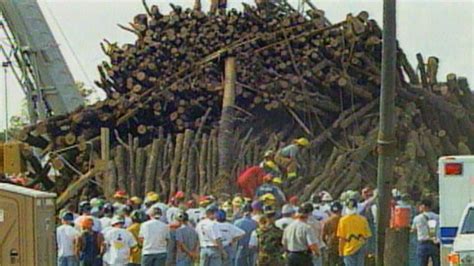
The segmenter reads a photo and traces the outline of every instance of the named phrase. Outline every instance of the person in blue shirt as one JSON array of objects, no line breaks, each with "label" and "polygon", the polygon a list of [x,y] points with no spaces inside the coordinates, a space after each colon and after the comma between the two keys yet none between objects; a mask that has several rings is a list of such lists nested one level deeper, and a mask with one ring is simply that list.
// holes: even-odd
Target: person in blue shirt
[{"label": "person in blue shirt", "polygon": [[257,222],[251,218],[251,214],[252,210],[251,206],[248,203],[243,206],[242,211],[243,213],[243,217],[235,221],[234,225],[245,231],[245,235],[238,241],[237,246],[237,250],[234,265],[237,266],[253,266],[255,263],[255,254],[249,249],[249,245],[250,236],[252,233],[258,226]]},{"label": "person in blue shirt", "polygon": [[266,194],[272,194],[275,198],[277,202],[278,206],[280,206],[284,203],[286,199],[284,194],[279,187],[274,184],[273,183],[273,177],[270,175],[265,175],[263,179],[264,183],[259,187],[258,187],[256,191],[255,198],[259,198]]}]

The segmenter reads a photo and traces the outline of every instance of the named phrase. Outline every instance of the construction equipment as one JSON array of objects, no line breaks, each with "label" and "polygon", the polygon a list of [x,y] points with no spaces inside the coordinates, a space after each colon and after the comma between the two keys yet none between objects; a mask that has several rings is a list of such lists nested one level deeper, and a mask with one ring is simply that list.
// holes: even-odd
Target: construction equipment
[{"label": "construction equipment", "polygon": [[[19,70],[12,64],[8,64],[11,68],[16,78],[22,87],[27,99],[29,116],[32,123],[50,116],[69,113],[84,104],[84,99],[77,88],[72,75],[42,12],[36,0],[0,0],[0,10],[2,18],[0,22],[11,48],[11,54]],[[2,52],[8,63],[11,57],[4,47],[1,47]]]}]

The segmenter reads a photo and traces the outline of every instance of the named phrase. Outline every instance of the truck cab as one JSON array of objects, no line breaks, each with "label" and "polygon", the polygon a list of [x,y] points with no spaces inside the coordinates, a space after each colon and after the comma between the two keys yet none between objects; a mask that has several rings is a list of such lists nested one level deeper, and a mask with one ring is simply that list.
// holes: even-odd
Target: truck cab
[{"label": "truck cab", "polygon": [[453,249],[449,256],[450,266],[465,265],[474,265],[474,203],[469,203],[464,210],[461,220],[459,224],[458,231],[453,243]]},{"label": "truck cab", "polygon": [[[440,226],[440,236],[441,248],[440,253],[441,261],[441,265],[445,266],[452,265],[474,265],[474,181],[474,156],[470,155],[461,155],[459,156],[446,156],[439,158],[438,164],[439,186]],[[459,264],[461,257],[456,255],[455,248],[468,256],[472,256],[472,263]],[[470,246],[471,253],[468,250]],[[467,233],[473,231],[473,233]]]}]

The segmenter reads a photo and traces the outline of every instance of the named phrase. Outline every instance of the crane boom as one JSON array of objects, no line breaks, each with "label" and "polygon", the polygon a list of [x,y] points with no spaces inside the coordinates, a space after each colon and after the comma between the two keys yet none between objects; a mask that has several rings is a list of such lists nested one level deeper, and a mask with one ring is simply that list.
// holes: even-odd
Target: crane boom
[{"label": "crane boom", "polygon": [[84,104],[84,99],[77,88],[72,75],[42,12],[36,0],[0,0],[0,10],[4,21],[8,27],[2,22],[2,25],[9,41],[13,48],[12,52],[21,72],[21,84],[26,94],[29,108],[30,118],[33,123],[38,117],[42,119],[52,115],[59,115],[69,113]]}]

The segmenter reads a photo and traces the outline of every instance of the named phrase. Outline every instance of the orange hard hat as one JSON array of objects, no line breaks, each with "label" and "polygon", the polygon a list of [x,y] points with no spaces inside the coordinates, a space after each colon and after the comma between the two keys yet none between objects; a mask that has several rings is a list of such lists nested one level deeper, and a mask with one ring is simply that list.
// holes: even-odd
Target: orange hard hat
[{"label": "orange hard hat", "polygon": [[85,216],[83,217],[79,220],[79,225],[81,228],[88,229],[92,228],[92,227],[94,223],[93,218],[89,216]]}]

